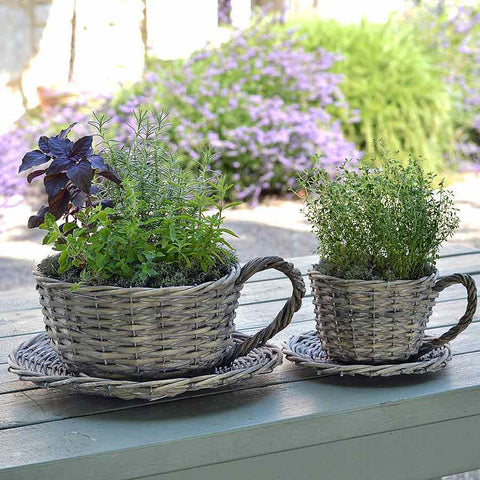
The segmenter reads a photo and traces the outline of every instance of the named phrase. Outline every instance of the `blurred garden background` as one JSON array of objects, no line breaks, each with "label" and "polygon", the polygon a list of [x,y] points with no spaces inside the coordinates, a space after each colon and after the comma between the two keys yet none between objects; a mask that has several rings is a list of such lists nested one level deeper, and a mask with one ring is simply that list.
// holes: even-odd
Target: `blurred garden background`
[{"label": "blurred garden background", "polygon": [[298,172],[310,166],[316,154],[331,171],[347,158],[375,165],[379,152],[385,148],[405,160],[410,155],[420,158],[423,167],[440,175],[454,191],[462,226],[453,241],[480,247],[480,1],[463,0],[157,0],[0,0],[0,99],[2,107],[0,131],[0,289],[11,289],[30,282],[32,265],[48,253],[48,248],[40,245],[41,232],[27,229],[24,221],[38,202],[41,191],[16,174],[23,154],[35,147],[38,136],[55,134],[73,122],[79,122],[74,134],[94,133],[88,122],[93,111],[110,116],[120,142],[127,138],[135,108],[152,107],[169,111],[169,142],[187,166],[193,168],[201,150],[210,147],[219,153],[212,167],[226,172],[233,183],[232,198],[245,204],[229,212],[227,225],[241,235],[234,242],[242,261],[257,255],[299,256],[313,254],[316,242],[301,214],[301,200],[293,196]]}]

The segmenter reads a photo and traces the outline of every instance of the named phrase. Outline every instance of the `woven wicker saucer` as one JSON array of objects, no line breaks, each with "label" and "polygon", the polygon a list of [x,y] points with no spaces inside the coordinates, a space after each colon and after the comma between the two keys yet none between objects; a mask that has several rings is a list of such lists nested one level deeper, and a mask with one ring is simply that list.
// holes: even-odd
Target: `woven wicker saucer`
[{"label": "woven wicker saucer", "polygon": [[452,356],[450,348],[448,344],[442,346],[428,352],[415,361],[399,363],[394,363],[378,365],[356,364],[342,364],[333,362],[327,358],[327,356],[315,331],[311,331],[300,335],[291,337],[283,350],[287,359],[300,366],[302,366],[314,368],[319,376],[346,375],[353,376],[357,375],[373,377],[386,377],[400,375],[423,374],[436,371],[446,366],[447,362],[451,361]]},{"label": "woven wicker saucer", "polygon": [[[282,363],[282,351],[277,347],[270,344],[251,350],[247,355],[237,358],[227,367],[217,368],[209,374],[188,378],[173,378],[140,382],[123,380],[114,380],[88,376],[84,374],[75,375],[68,372],[66,367],[55,351],[51,348],[47,335],[42,333],[23,343],[9,355],[9,371],[19,376],[20,380],[32,382],[43,388],[57,388],[72,393],[88,394],[119,398],[127,400],[134,399],[156,400],[168,397],[174,397],[186,392],[223,387],[251,377],[255,375],[269,373],[277,366]],[[233,335],[234,345],[249,337],[236,331]]]}]

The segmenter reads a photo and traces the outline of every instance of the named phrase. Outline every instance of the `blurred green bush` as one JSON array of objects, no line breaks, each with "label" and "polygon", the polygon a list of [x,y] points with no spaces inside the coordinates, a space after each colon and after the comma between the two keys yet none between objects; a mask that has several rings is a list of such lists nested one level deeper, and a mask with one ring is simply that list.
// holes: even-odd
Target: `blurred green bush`
[{"label": "blurred green bush", "polygon": [[422,165],[429,170],[442,170],[444,163],[445,155],[452,153],[454,146],[453,123],[453,105],[449,90],[442,78],[442,70],[437,66],[435,53],[424,42],[420,41],[415,29],[406,22],[399,23],[391,21],[385,24],[374,24],[364,21],[359,24],[344,25],[333,21],[316,18],[305,20],[292,20],[288,26],[297,26],[305,49],[311,52],[319,47],[341,54],[344,60],[333,65],[333,71],[345,75],[341,88],[351,109],[359,109],[360,121],[352,124],[339,112],[343,130],[349,140],[353,141],[359,149],[365,151],[365,161],[381,152],[375,142],[382,142],[391,149],[414,154],[422,158]]},{"label": "blurred green bush", "polygon": [[424,0],[413,5],[404,18],[416,30],[418,41],[427,46],[430,52],[435,58],[435,62],[442,71],[442,77],[447,85],[454,105],[455,149],[454,155],[451,159],[454,166],[462,170],[480,170],[480,3],[475,4],[464,0]]}]

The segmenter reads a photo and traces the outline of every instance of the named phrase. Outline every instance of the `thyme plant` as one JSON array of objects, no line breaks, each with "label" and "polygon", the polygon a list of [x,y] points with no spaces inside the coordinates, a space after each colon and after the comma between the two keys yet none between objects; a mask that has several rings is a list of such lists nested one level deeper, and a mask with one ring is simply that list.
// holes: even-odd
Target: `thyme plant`
[{"label": "thyme plant", "polygon": [[363,166],[350,170],[348,162],[338,169],[333,179],[321,167],[315,167],[301,175],[300,182],[305,192],[305,216],[311,224],[319,242],[318,251],[321,261],[317,268],[324,274],[350,279],[381,279],[385,280],[416,279],[433,271],[441,243],[452,234],[459,224],[451,193],[444,188],[443,180],[435,189],[435,175],[423,171],[417,159],[411,158],[405,166],[398,160],[382,154],[381,169]]},{"label": "thyme plant", "polygon": [[106,117],[96,116],[91,125],[96,129],[102,154],[122,181],[122,188],[107,182],[98,182],[100,202],[76,213],[73,220],[60,229],[53,216],[47,214],[42,228],[48,231],[44,243],[53,243],[54,249],[61,252],[59,257],[42,265],[45,273],[55,271],[66,280],[98,284],[110,284],[126,286],[140,285],[153,287],[192,284],[215,279],[225,274],[236,259],[232,248],[223,236],[234,233],[222,226],[224,209],[230,207],[224,200],[229,188],[223,176],[209,168],[213,155],[206,150],[199,161],[198,173],[194,174],[182,168],[175,156],[165,145],[164,130],[166,126],[166,114],[146,110],[136,112],[136,122],[128,143],[122,145],[115,141]]}]

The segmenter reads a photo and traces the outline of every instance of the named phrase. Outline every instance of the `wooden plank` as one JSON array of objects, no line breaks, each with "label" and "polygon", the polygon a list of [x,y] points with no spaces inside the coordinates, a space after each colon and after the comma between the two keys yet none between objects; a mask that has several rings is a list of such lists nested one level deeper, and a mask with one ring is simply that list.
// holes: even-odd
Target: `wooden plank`
[{"label": "wooden plank", "polygon": [[25,310],[5,312],[0,312],[0,338],[7,336],[38,332],[44,330],[43,317],[40,308],[36,309]]},{"label": "wooden plank", "polygon": [[[30,391],[18,390],[2,396],[2,414],[0,418],[0,430],[22,427],[28,425],[55,421],[107,412],[134,408],[155,403],[166,403],[174,401],[178,402],[178,399],[165,399],[153,402],[142,400],[123,401],[119,399],[94,396],[69,394],[55,389],[42,389],[33,387]],[[205,390],[183,396],[188,398],[208,396],[216,396],[231,391],[238,391],[278,384],[289,383],[317,377],[315,372],[309,369],[300,369],[290,362],[286,362],[277,368],[273,374],[259,376],[238,384],[214,390]],[[25,382],[19,382],[28,385],[32,384]]]},{"label": "wooden plank", "polygon": [[[272,318],[282,305],[282,301],[278,301],[262,305],[251,306],[238,309],[239,314],[236,322],[240,330],[253,335],[258,330],[265,325],[258,323],[259,315],[268,319]],[[307,299],[299,312],[295,316],[291,325],[277,335],[274,340],[274,343],[280,344],[294,334],[298,334],[315,329],[313,306]],[[431,318],[429,324],[429,329],[447,325],[453,325],[463,313],[465,306],[465,300],[445,302],[437,305]],[[17,347],[21,343],[31,337],[31,335],[20,336],[5,338],[0,338],[0,363],[6,364],[6,357],[10,351]],[[476,334],[477,330],[470,327],[467,331],[461,334],[460,340],[464,341],[465,345],[469,344],[468,349],[471,350],[476,340]],[[4,381],[0,375],[0,393],[15,391],[19,389],[24,390],[18,385],[7,387],[2,387]],[[445,328],[436,330],[436,333],[442,333]],[[478,313],[475,320],[479,320],[480,316]],[[262,308],[261,314],[257,313],[260,308]],[[6,365],[0,365],[5,369]],[[42,325],[41,320],[37,320]],[[480,347],[480,337],[478,343]]]},{"label": "wooden plank", "polygon": [[[86,397],[70,395],[54,390],[46,391],[42,389],[29,392],[18,391],[14,393],[5,393],[1,395],[3,415],[0,421],[0,428],[10,428],[18,426],[67,418],[115,409],[129,408],[133,405],[142,404],[146,402],[127,403],[119,400],[96,397]],[[255,382],[232,388],[250,388],[254,385],[267,385],[285,383],[298,381],[297,370],[303,370],[302,374],[311,377],[315,377],[315,371],[307,369],[299,369],[287,362],[287,364],[275,370],[272,374],[256,378]],[[457,355],[479,350],[480,342],[480,322],[470,326],[468,334],[464,333],[451,343],[453,350]],[[314,329],[314,321],[309,324],[304,323],[292,325],[275,337],[275,343],[280,344],[292,335],[301,333],[307,330]],[[428,333],[436,336],[442,334],[444,329],[431,329]]]},{"label": "wooden plank", "polygon": [[451,242],[446,242],[441,246],[440,251],[440,257],[448,256],[452,256],[463,255],[470,253],[478,253],[480,250],[477,248],[470,245],[466,245],[461,243],[453,242],[455,241],[449,241]]},{"label": "wooden plank", "polygon": [[[472,346],[474,340],[470,340],[472,341],[470,343],[466,342],[462,343],[462,348],[466,348],[465,345],[469,345]],[[281,373],[285,376],[287,372],[290,376],[293,371],[292,369],[284,371]],[[86,411],[88,411],[88,415],[90,415],[92,411],[92,410],[87,409]],[[27,395],[27,393],[22,393],[23,396]],[[35,400],[34,398],[33,403],[37,402],[36,398]],[[62,401],[57,398],[56,397],[56,401]],[[5,396],[1,398],[3,399],[2,400],[6,398]],[[20,340],[24,340],[26,338],[24,338]],[[109,400],[110,403],[113,400]],[[37,392],[31,392],[34,393],[39,393]],[[49,393],[53,393],[55,392],[48,392]],[[258,315],[257,313],[257,317],[258,319]],[[43,392],[43,393],[47,393],[47,392]],[[66,397],[70,397],[72,396],[68,396]],[[63,417],[59,417],[57,418],[61,418]],[[45,420],[41,420],[41,421],[45,421]],[[47,421],[51,421],[49,420],[47,420]],[[458,266],[458,261],[457,264]],[[243,307],[246,308],[248,307]],[[55,393],[56,396],[57,394]]]},{"label": "wooden plank", "polygon": [[[478,445],[480,438],[480,414],[455,420],[338,441],[248,458],[213,464],[192,469],[145,477],[141,480],[184,480],[189,477],[198,480],[207,480],[225,478],[233,480],[272,478],[281,479],[310,480],[316,478],[323,478],[331,480],[356,480],[360,479],[379,480],[421,480],[432,479],[432,475],[443,475],[437,479],[466,470],[471,471],[480,467],[480,449]],[[455,447],[453,455],[439,455],[439,451],[445,451],[445,438]]]},{"label": "wooden plank", "polygon": [[[293,334],[313,329],[314,325],[312,320],[313,316],[313,310],[311,305],[307,301],[302,309],[296,317],[295,320],[298,325],[293,325],[278,336],[276,340],[279,342],[285,340]],[[253,305],[239,308],[238,324],[242,330],[252,333],[263,325],[258,324],[253,327],[249,327],[253,319],[258,322],[258,309],[261,305],[254,307]],[[441,314],[437,314],[439,307],[432,318],[432,326],[451,323],[451,319],[446,317],[456,317],[462,313],[463,306],[463,302],[457,302],[448,306],[441,306]],[[3,361],[5,361],[5,355],[12,349],[27,338],[27,336],[22,337],[15,337],[8,339],[2,339],[0,342],[0,348],[3,348]],[[281,306],[283,302],[273,302],[262,305],[262,316],[272,317]],[[26,388],[20,388],[19,385],[25,385],[22,381],[18,385],[1,388],[5,392],[24,390]],[[469,349],[473,349],[475,338],[471,334],[467,343],[466,338],[462,345],[469,345]],[[461,338],[462,339],[468,333],[464,333]]]},{"label": "wooden plank", "polygon": [[8,365],[3,363],[0,367],[0,394],[10,393],[27,390],[38,389],[35,385],[28,382],[20,381],[17,376],[8,372]]},{"label": "wooden plank", "polygon": [[[384,434],[395,437],[394,433],[421,426],[428,435],[418,439],[429,444],[438,439],[437,449],[451,439],[447,431],[465,432],[470,445],[480,446],[480,429],[476,419],[480,414],[480,353],[456,357],[455,366],[435,375],[392,379],[369,379],[339,378],[307,380],[221,394],[213,401],[208,397],[181,400],[176,402],[149,405],[131,409],[14,428],[0,432],[0,443],[8,448],[0,450],[1,479],[21,479],[68,478],[72,480],[88,478],[122,480],[211,465],[213,460],[217,464],[293,450],[300,451],[315,446]],[[426,426],[449,422],[448,429],[440,436],[435,436]],[[383,455],[398,454],[399,450],[382,448],[380,438],[375,451]],[[466,468],[477,468],[472,462],[471,453],[461,458]],[[470,431],[460,420],[468,417],[476,427]],[[37,409],[49,409],[48,401],[38,405]],[[400,444],[415,437],[409,434]],[[323,454],[317,460],[324,465]],[[431,476],[440,475],[441,471],[434,471]],[[299,469],[304,457],[299,456]],[[247,475],[242,478],[258,478]]]},{"label": "wooden plank", "polygon": [[32,288],[23,288],[0,292],[0,311],[3,312],[39,308],[38,294],[34,287]]}]

